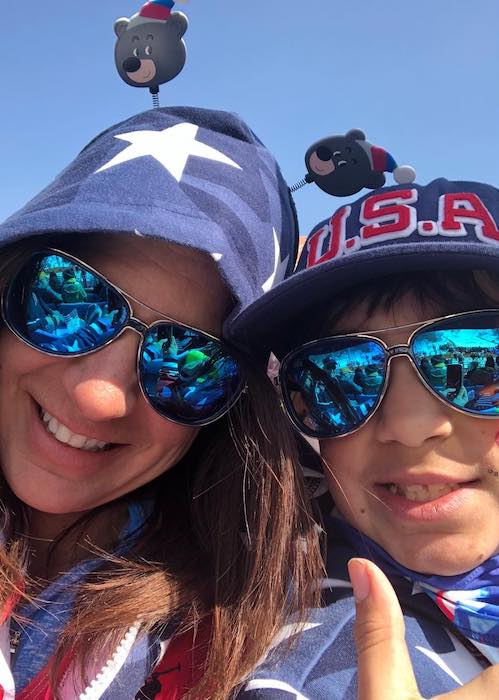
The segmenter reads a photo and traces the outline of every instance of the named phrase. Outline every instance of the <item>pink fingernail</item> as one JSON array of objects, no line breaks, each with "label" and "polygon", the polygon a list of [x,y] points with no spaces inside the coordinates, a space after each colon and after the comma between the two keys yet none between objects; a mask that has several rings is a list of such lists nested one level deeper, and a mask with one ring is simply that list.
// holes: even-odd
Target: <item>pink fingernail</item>
[{"label": "pink fingernail", "polygon": [[364,601],[370,593],[370,583],[368,573],[366,567],[360,560],[353,559],[348,562],[349,574],[353,589],[354,596],[357,603]]}]

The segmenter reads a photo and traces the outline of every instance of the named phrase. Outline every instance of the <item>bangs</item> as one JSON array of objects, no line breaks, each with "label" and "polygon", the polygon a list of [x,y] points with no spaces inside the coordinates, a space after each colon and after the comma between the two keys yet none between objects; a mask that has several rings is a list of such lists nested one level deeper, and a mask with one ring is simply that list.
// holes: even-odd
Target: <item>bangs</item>
[{"label": "bangs", "polygon": [[307,326],[307,339],[312,339],[333,331],[337,331],[342,319],[359,306],[365,306],[365,319],[367,324],[372,315],[378,311],[389,311],[396,310],[398,304],[404,297],[411,296],[422,311],[438,315],[444,315],[480,309],[499,307],[499,274],[485,270],[426,270],[414,271],[372,279],[340,293],[323,305],[321,310]]}]

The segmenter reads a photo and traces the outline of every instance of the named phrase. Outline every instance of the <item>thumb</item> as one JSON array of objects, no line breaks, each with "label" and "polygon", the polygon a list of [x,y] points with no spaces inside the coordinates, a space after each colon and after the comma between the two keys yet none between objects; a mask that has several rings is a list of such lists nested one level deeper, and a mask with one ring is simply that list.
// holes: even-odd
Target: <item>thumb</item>
[{"label": "thumb", "polygon": [[354,631],[358,660],[358,700],[421,700],[404,636],[404,622],[398,599],[388,580],[378,567],[368,560],[353,559],[347,564],[356,602],[356,619]]}]

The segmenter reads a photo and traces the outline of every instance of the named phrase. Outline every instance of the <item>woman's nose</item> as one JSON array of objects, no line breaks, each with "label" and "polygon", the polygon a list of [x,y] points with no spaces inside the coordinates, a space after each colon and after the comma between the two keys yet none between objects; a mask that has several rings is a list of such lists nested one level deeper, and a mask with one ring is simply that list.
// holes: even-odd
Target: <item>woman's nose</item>
[{"label": "woman's nose", "polygon": [[407,357],[398,357],[391,360],[389,383],[384,397],[378,411],[376,430],[378,440],[383,443],[396,442],[403,444],[409,447],[419,447],[431,438],[446,438],[453,432],[453,426],[451,415],[452,409],[447,409],[445,405],[432,395],[419,379],[414,368]]},{"label": "woman's nose", "polygon": [[137,349],[140,340],[137,334],[127,329],[121,336],[103,348],[93,353],[69,360],[63,371],[63,384],[82,415],[92,421],[103,421],[122,418],[131,413],[140,397],[140,390],[137,379],[136,368]]}]

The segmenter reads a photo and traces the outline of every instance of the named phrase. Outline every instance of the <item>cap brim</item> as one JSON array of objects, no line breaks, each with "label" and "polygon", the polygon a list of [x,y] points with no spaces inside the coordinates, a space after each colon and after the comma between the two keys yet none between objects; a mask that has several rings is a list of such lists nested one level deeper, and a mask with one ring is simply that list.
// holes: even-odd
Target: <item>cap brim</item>
[{"label": "cap brim", "polygon": [[457,243],[455,239],[451,242],[413,243],[379,246],[375,249],[356,252],[354,256],[331,260],[294,274],[241,312],[226,330],[227,337],[240,348],[260,355],[273,351],[279,356],[291,349],[292,338],[296,336],[296,324],[305,323],[312,314],[316,316],[322,305],[325,314],[330,312],[335,294],[371,279],[406,271],[448,269],[486,269],[499,270],[499,246],[479,243]]}]

